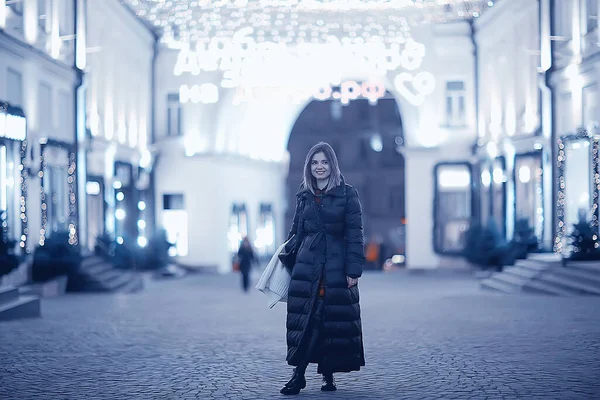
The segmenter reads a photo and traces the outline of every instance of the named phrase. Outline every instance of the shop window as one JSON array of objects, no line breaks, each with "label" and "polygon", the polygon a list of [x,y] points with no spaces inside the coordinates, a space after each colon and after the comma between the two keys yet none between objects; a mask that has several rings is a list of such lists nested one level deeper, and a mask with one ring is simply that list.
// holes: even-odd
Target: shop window
[{"label": "shop window", "polygon": [[104,230],[105,212],[104,189],[104,181],[102,177],[88,177],[86,184],[86,196],[87,218],[87,227],[88,239],[87,248],[93,251],[97,237],[103,234]]},{"label": "shop window", "polygon": [[273,209],[271,204],[260,203],[259,216],[255,235],[254,246],[258,255],[263,257],[272,255],[275,250],[275,229]]},{"label": "shop window", "polygon": [[505,162],[504,157],[500,157],[493,160],[491,173],[492,179],[492,202],[493,220],[502,238],[506,238],[506,229],[507,207],[506,197],[507,181]]},{"label": "shop window", "polygon": [[460,255],[465,248],[467,234],[473,214],[472,174],[470,165],[466,163],[442,163],[435,166],[434,185],[434,248],[437,253],[452,255]]},{"label": "shop window", "polygon": [[19,240],[20,233],[20,216],[18,204],[20,193],[18,182],[19,178],[18,168],[19,162],[18,142],[6,141],[8,142],[0,142],[0,224],[4,225],[6,229],[7,239],[13,241]]},{"label": "shop window", "polygon": [[182,105],[179,100],[179,94],[175,93],[167,94],[167,136],[180,136],[182,133],[181,125],[182,121]]},{"label": "shop window", "polygon": [[230,252],[237,253],[242,239],[248,235],[248,218],[245,204],[235,204],[232,206],[227,236]]},{"label": "shop window", "polygon": [[571,233],[573,227],[580,219],[591,220],[592,201],[592,184],[591,151],[589,139],[581,139],[565,142],[565,166],[564,170],[565,190],[564,188],[565,200],[564,221],[567,228],[567,235]]},{"label": "shop window", "polygon": [[466,122],[465,117],[465,90],[463,81],[448,81],[446,84],[446,125],[450,127],[460,127],[464,126]]},{"label": "shop window", "polygon": [[[171,256],[186,256],[188,253],[188,215],[185,207],[184,194],[163,194],[162,225],[165,231],[167,240],[173,244],[169,252]],[[138,202],[138,208],[141,206]]]},{"label": "shop window", "polygon": [[541,244],[544,236],[543,184],[542,151],[532,153],[520,154],[515,155],[515,163],[513,176],[515,195],[515,208],[514,212],[515,218],[515,227],[518,220],[527,220],[528,226],[533,229],[533,233]]},{"label": "shop window", "polygon": [[45,215],[42,222],[45,229],[45,236],[50,237],[53,232],[66,232],[68,227],[69,200],[68,181],[69,150],[59,145],[45,145],[42,152],[43,164],[43,178],[42,182],[43,190],[42,209]]}]

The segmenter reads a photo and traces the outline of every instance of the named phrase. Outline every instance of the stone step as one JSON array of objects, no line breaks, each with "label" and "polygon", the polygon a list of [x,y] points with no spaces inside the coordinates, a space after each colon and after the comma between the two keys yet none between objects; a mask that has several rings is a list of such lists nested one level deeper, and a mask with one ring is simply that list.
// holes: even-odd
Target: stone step
[{"label": "stone step", "polygon": [[143,290],[144,286],[144,282],[141,276],[137,274],[134,274],[134,277],[127,283],[123,286],[118,289],[119,294],[120,293],[125,293],[127,294],[136,293]]},{"label": "stone step", "polygon": [[524,259],[522,260],[518,260],[515,262],[515,266],[520,266],[518,267],[527,268],[536,271],[543,271],[549,269],[551,266],[547,263],[543,261],[539,260],[529,259]]},{"label": "stone step", "polygon": [[600,277],[600,262],[593,262],[595,261],[590,262],[584,261],[586,262],[568,262],[566,268],[571,269],[577,270],[581,270],[589,273],[599,275]]},{"label": "stone step", "polygon": [[523,286],[523,291],[527,293],[542,294],[560,296],[575,296],[579,292],[567,289],[546,281],[532,280]]},{"label": "stone step", "polygon": [[550,252],[552,253],[529,253],[528,255],[528,259],[534,261],[538,261],[542,262],[546,264],[558,265],[562,264],[563,260],[561,255],[556,253]]},{"label": "stone step", "polygon": [[2,286],[4,287],[0,287],[0,306],[5,303],[7,303],[15,300],[19,298],[19,293],[18,288],[17,288],[10,286]]},{"label": "stone step", "polygon": [[79,273],[87,275],[92,276],[98,275],[108,270],[113,269],[113,265],[105,260],[101,259],[100,261],[93,264],[89,264],[85,266],[81,266]]},{"label": "stone step", "polygon": [[513,293],[518,293],[520,290],[520,288],[511,284],[510,284],[490,278],[481,281],[479,286],[483,289],[490,290],[499,292],[512,294]]},{"label": "stone step", "polygon": [[41,311],[40,298],[33,296],[20,296],[20,297],[7,303],[0,304],[0,321],[5,321],[24,318],[32,318],[41,316]]},{"label": "stone step", "polygon": [[597,273],[586,270],[587,269],[574,268],[567,266],[568,267],[554,268],[551,273],[575,280],[583,283],[587,283],[595,285],[600,286],[600,273]]},{"label": "stone step", "polygon": [[596,295],[600,295],[600,285],[596,286],[584,283],[571,279],[552,273],[545,273],[540,279],[541,281],[548,282],[555,285],[560,287],[563,289],[573,291],[579,294]]},{"label": "stone step", "polygon": [[498,273],[493,275],[490,279],[494,279],[495,280],[500,281],[506,284],[513,285],[519,288],[526,284],[531,278],[511,274],[507,273]]},{"label": "stone step", "polygon": [[505,273],[517,276],[523,278],[531,279],[534,278],[539,275],[542,271],[535,269],[528,268],[520,266],[515,266],[513,267],[507,267],[502,271]]}]

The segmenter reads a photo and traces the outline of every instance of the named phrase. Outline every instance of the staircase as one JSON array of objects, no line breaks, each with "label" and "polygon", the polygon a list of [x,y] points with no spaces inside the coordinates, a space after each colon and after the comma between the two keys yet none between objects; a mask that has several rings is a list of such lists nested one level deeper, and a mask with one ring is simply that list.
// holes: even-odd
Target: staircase
[{"label": "staircase", "polygon": [[142,290],[144,286],[141,274],[133,271],[117,269],[108,261],[101,257],[95,256],[87,256],[81,262],[78,271],[69,277],[67,291],[104,292],[133,293]]},{"label": "staircase", "polygon": [[0,321],[4,321],[25,318],[41,317],[40,299],[36,296],[32,296],[20,295],[17,288],[10,286],[6,286],[4,287],[0,287]]},{"label": "staircase", "polygon": [[518,260],[513,267],[506,267],[502,272],[496,273],[480,282],[481,288],[505,293],[529,293],[562,296],[572,296],[585,295],[600,296],[600,262],[567,262],[565,266],[560,256],[553,254],[531,254],[529,258],[524,260]]}]

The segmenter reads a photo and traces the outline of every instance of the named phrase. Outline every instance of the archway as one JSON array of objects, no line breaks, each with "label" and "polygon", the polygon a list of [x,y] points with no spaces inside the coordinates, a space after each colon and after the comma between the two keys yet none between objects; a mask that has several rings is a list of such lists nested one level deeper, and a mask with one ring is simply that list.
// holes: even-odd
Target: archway
[{"label": "archway", "polygon": [[323,141],[330,143],[335,150],[346,181],[359,190],[363,211],[363,220],[366,242],[375,241],[380,243],[379,259],[375,263],[369,264],[369,268],[381,268],[384,260],[395,254],[404,254],[405,246],[404,232],[405,226],[404,160],[399,150],[405,143],[403,123],[395,97],[388,93],[372,106],[367,99],[357,99],[344,106],[339,100],[312,101],[301,111],[290,132],[287,148],[289,155],[289,173],[286,181],[287,201],[288,206],[285,217],[288,231],[293,217],[296,193],[301,181],[303,164],[308,151],[316,142]]}]

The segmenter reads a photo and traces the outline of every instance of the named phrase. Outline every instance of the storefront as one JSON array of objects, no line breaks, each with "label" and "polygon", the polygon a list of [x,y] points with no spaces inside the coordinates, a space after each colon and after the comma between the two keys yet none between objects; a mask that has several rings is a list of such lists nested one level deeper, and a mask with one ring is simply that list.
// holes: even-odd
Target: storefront
[{"label": "storefront", "polygon": [[558,178],[557,209],[557,229],[555,243],[555,251],[568,253],[570,251],[568,238],[573,229],[573,225],[581,221],[585,221],[592,224],[598,230],[600,213],[599,206],[600,178],[599,155],[600,137],[591,135],[587,131],[583,130],[576,134],[563,136],[558,141],[558,154],[557,158]]},{"label": "storefront", "polygon": [[533,230],[533,234],[537,239],[540,247],[543,247],[546,233],[544,227],[545,223],[544,216],[544,184],[543,161],[544,153],[541,149],[531,152],[521,153],[515,155],[513,174],[514,202],[514,224],[516,231],[520,227],[526,227]]},{"label": "storefront", "polygon": [[43,246],[47,238],[58,232],[68,234],[68,243],[74,245],[78,243],[77,227],[76,184],[76,162],[75,145],[57,140],[48,139],[40,143],[41,166],[39,175],[42,179],[41,200],[41,224],[39,245]]},{"label": "storefront", "polygon": [[27,171],[24,166],[27,152],[27,144],[26,140],[27,124],[25,116],[22,110],[7,103],[0,101],[0,223],[4,229],[2,231],[6,235],[5,240],[18,243],[21,251],[27,252],[27,238],[28,234],[26,210],[27,180]]}]

